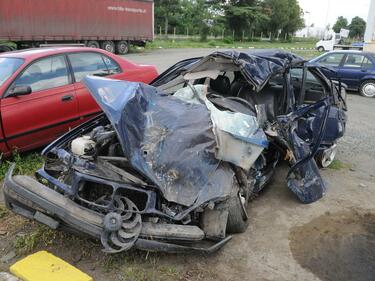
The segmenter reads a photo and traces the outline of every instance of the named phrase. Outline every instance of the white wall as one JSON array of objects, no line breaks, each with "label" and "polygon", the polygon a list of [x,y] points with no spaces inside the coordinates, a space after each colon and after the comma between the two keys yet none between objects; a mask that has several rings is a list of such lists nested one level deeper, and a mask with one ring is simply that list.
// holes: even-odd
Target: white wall
[{"label": "white wall", "polygon": [[368,16],[367,21],[365,35],[364,37],[365,45],[364,49],[370,51],[375,52],[375,0],[371,0]]},{"label": "white wall", "polygon": [[305,28],[298,30],[295,34],[296,37],[308,37],[319,38],[319,39],[323,38],[325,33],[325,29],[324,28],[316,27],[308,27],[310,28],[305,27]]}]

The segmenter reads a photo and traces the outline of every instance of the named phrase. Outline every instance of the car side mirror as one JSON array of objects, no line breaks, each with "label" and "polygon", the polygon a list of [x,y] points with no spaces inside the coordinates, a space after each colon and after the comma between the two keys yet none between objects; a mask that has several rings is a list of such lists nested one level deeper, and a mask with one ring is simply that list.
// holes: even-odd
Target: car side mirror
[{"label": "car side mirror", "polygon": [[9,97],[15,97],[20,96],[27,95],[32,93],[32,90],[30,86],[15,86],[10,89],[7,95]]}]

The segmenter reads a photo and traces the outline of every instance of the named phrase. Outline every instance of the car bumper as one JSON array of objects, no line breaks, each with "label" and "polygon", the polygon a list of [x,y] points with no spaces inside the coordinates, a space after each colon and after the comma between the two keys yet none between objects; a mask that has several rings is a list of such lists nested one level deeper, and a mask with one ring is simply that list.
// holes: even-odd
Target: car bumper
[{"label": "car bumper", "polygon": [[[103,221],[104,215],[83,207],[65,196],[42,184],[33,178],[26,176],[13,176],[15,165],[13,164],[8,171],[4,181],[3,189],[6,206],[14,212],[29,219],[35,220],[48,226],[53,229],[57,229],[61,227],[66,226],[77,231],[99,239],[103,232]],[[133,247],[143,250],[147,250],[171,252],[187,252],[194,251],[210,253],[215,252],[230,240],[231,235],[219,241],[211,241],[207,240],[203,237],[197,237],[193,238],[193,234],[185,240],[178,237],[182,244],[166,241],[169,240],[176,240],[174,233],[170,233],[171,237],[162,237],[157,241],[151,234],[155,235],[160,227],[154,228],[149,223],[147,229],[144,224],[142,231],[142,235],[138,238]],[[191,226],[179,226],[179,233],[185,227],[188,233]]]}]

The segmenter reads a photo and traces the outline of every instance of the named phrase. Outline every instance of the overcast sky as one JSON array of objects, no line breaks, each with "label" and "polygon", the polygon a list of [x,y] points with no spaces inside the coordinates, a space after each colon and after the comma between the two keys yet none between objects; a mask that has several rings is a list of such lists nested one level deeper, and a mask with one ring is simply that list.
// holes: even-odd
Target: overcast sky
[{"label": "overcast sky", "polygon": [[315,26],[320,27],[325,27],[328,22],[332,28],[338,16],[343,16],[347,18],[350,24],[351,19],[356,16],[362,17],[366,22],[370,3],[370,0],[298,0],[302,9],[306,11],[310,12],[310,19],[309,14],[305,13],[305,23],[310,24],[314,23]]}]

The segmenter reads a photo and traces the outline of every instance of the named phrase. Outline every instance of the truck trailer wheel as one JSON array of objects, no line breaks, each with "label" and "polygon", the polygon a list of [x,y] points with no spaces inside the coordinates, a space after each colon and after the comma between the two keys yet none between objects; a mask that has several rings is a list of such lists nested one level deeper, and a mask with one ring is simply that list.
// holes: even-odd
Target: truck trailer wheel
[{"label": "truck trailer wheel", "polygon": [[88,41],[86,45],[87,47],[94,48],[100,48],[100,46],[98,42],[96,41]]},{"label": "truck trailer wheel", "polygon": [[4,52],[8,52],[12,51],[12,48],[8,46],[4,45],[0,45],[0,53]]},{"label": "truck trailer wheel", "polygon": [[115,45],[113,41],[103,41],[101,45],[101,48],[111,53],[115,53]]},{"label": "truck trailer wheel", "polygon": [[116,53],[120,55],[123,55],[128,53],[129,49],[128,42],[126,41],[118,41],[116,44]]}]

